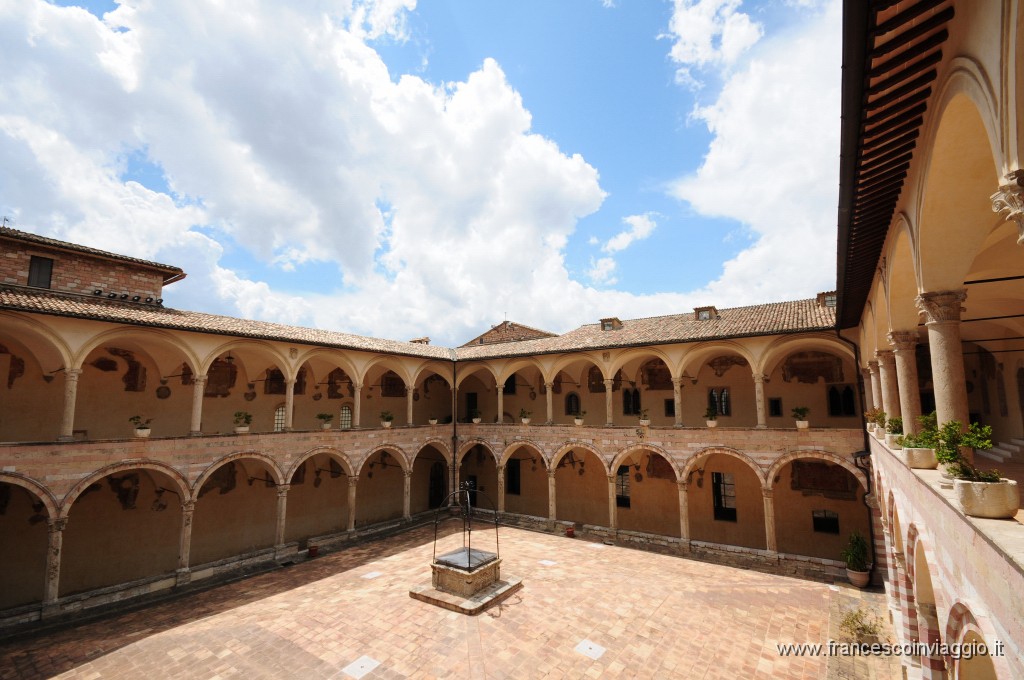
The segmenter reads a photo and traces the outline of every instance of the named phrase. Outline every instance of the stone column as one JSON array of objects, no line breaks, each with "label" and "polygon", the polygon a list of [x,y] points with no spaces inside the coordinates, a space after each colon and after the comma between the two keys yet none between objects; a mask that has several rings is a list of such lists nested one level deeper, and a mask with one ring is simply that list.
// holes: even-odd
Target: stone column
[{"label": "stone column", "polygon": [[348,510],[348,518],[347,531],[352,532],[355,528],[356,506],[357,487],[359,479],[358,476],[350,476],[348,479],[348,494],[347,498]]},{"label": "stone column", "polygon": [[672,378],[673,390],[674,410],[675,414],[674,419],[674,427],[679,428],[683,427],[682,402],[682,377]]},{"label": "stone column", "polygon": [[277,516],[275,538],[275,548],[280,548],[284,544],[286,520],[287,500],[287,494],[290,487],[287,483],[277,486]]},{"label": "stone column", "polygon": [[556,499],[555,468],[547,471],[548,477],[549,511],[549,520],[553,522],[556,520]]},{"label": "stone column", "polygon": [[866,410],[874,408],[872,381],[872,376],[870,370],[866,368],[861,368],[860,371],[863,379],[864,391],[864,402]]},{"label": "stone column", "polygon": [[777,544],[773,497],[773,489],[762,489],[764,508],[766,539],[766,549],[771,552],[778,552]]},{"label": "stone column", "polygon": [[65,372],[63,411],[61,426],[58,438],[59,441],[73,441],[73,435],[78,382],[82,369],[74,368],[67,368]]},{"label": "stone column", "polygon": [[407,521],[411,520],[411,486],[412,470],[404,470],[403,473],[404,480],[403,495],[403,519]]},{"label": "stone column", "polygon": [[182,514],[182,523],[179,538],[179,555],[178,564],[176,572],[176,585],[184,585],[190,582],[190,570],[189,566],[190,560],[191,532],[194,513],[195,502],[191,500],[186,500],[181,502]]},{"label": "stone column", "polygon": [[52,609],[56,614],[56,603],[58,598],[62,548],[62,535],[67,523],[67,518],[48,519],[48,541],[43,602],[44,616],[47,609]]},{"label": "stone column", "polygon": [[616,475],[608,475],[608,492],[609,514],[609,527],[613,530],[617,530],[617,513],[616,488]]},{"label": "stone column", "polygon": [[504,384],[498,384],[496,388],[497,402],[497,415],[496,422],[500,424],[503,423],[504,403]]},{"label": "stone column", "polygon": [[354,393],[353,416],[353,428],[357,428],[361,427],[361,405],[362,399],[361,395],[363,386],[362,383],[354,383],[353,387]]},{"label": "stone column", "polygon": [[756,427],[759,429],[764,429],[767,427],[766,418],[766,408],[764,390],[765,375],[761,373],[754,373],[753,377],[755,388],[756,409],[757,423]]},{"label": "stone column", "polygon": [[681,539],[684,543],[688,543],[690,539],[689,533],[688,512],[688,485],[685,480],[677,481],[678,491],[678,495],[680,522],[680,531]]},{"label": "stone column", "polygon": [[868,368],[870,375],[870,392],[872,399],[870,406],[874,409],[882,409],[882,392],[879,373],[879,366],[877,361],[868,361]]},{"label": "stone column", "polygon": [[545,382],[546,392],[546,411],[547,413],[546,424],[549,425],[553,424],[553,382]]},{"label": "stone column", "polygon": [[920,393],[918,379],[915,348],[918,343],[918,336],[916,331],[894,331],[888,334],[890,342],[894,347],[895,365],[904,433],[910,434],[917,431],[917,419],[921,414]]},{"label": "stone column", "polygon": [[207,379],[207,375],[196,375],[193,380],[193,389],[190,432],[190,436],[198,436],[202,434],[202,413],[203,401]]},{"label": "stone column", "polygon": [[498,498],[498,512],[502,514],[505,510],[505,479],[506,465],[498,465],[497,470]]},{"label": "stone column", "polygon": [[888,418],[901,416],[900,397],[897,379],[894,353],[890,350],[877,350],[875,354],[878,359],[882,403],[882,407]]},{"label": "stone column", "polygon": [[285,408],[285,414],[284,431],[292,431],[293,427],[294,411],[294,391],[296,380],[292,378],[286,381]]},{"label": "stone column", "polygon": [[916,298],[918,308],[925,313],[929,342],[930,356],[937,417],[939,425],[952,420],[957,420],[967,426],[969,417],[965,375],[961,342],[960,321],[961,306],[966,298],[966,290],[923,293]]},{"label": "stone column", "polygon": [[414,387],[410,385],[406,385],[407,409],[407,425],[410,426],[414,425],[414,417],[413,413],[414,399]]},{"label": "stone column", "polygon": [[605,379],[604,382],[605,387],[606,421],[606,426],[610,427],[614,425],[613,412],[613,379]]}]

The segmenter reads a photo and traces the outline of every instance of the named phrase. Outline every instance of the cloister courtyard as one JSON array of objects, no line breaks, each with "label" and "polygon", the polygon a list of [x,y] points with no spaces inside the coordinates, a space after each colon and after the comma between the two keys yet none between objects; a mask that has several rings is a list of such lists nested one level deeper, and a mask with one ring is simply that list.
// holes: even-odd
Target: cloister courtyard
[{"label": "cloister courtyard", "polygon": [[[434,532],[430,522],[391,537],[361,543],[299,563],[97,617],[23,633],[0,643],[0,678],[340,678],[533,678],[633,677],[644,678],[900,678],[898,659],[893,657],[781,656],[777,645],[844,640],[838,624],[845,612],[861,607],[886,619],[882,592],[859,591],[844,583],[830,584],[769,574],[559,535],[501,527],[499,544],[503,577],[521,576],[525,586],[505,601],[472,618],[410,598],[409,589],[429,581]],[[460,523],[443,523],[439,547],[461,545]],[[473,545],[493,546],[493,529],[473,531]],[[884,638],[893,635],[886,620]]]}]

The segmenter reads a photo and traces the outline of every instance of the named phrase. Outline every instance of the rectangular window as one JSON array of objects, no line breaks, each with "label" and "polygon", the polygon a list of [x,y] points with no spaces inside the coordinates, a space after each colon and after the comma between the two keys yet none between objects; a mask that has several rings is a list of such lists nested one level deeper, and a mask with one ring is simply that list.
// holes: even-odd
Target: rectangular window
[{"label": "rectangular window", "polygon": [[729,387],[713,387],[708,389],[708,408],[713,410],[719,416],[731,416],[731,397]]},{"label": "rectangular window", "polygon": [[732,474],[727,473],[713,472],[712,477],[713,486],[714,520],[737,522],[737,519],[734,478]]},{"label": "rectangular window", "polygon": [[782,398],[769,398],[769,417],[782,417],[783,413]]},{"label": "rectangular window", "polygon": [[629,479],[630,466],[624,465],[618,468],[616,479],[616,503],[617,507],[630,508],[630,477]]},{"label": "rectangular window", "polygon": [[664,415],[667,417],[675,417],[675,402],[674,398],[672,399],[664,399]]},{"label": "rectangular window", "polygon": [[812,510],[813,531],[823,533],[840,534],[839,523],[839,518],[837,513],[829,510]]},{"label": "rectangular window", "polygon": [[31,256],[29,269],[28,286],[50,289],[51,285],[53,260],[49,258],[35,256]]},{"label": "rectangular window", "polygon": [[351,429],[353,416],[352,408],[347,405],[341,407],[339,417],[339,422],[340,428],[344,430]]},{"label": "rectangular window", "polygon": [[280,432],[284,430],[285,426],[286,407],[283,404],[275,409],[274,418],[274,432]]},{"label": "rectangular window", "polygon": [[505,476],[506,488],[506,494],[517,495],[521,495],[521,461],[518,459],[509,459],[506,464]]}]

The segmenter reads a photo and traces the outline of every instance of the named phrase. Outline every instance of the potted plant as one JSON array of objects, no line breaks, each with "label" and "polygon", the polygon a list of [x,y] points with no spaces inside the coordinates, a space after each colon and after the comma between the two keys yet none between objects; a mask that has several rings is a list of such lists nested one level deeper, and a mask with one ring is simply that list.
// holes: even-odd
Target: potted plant
[{"label": "potted plant", "polygon": [[382,411],[380,414],[380,420],[382,428],[389,428],[392,426],[392,422],[394,418],[393,414],[389,411]]},{"label": "potted plant", "polygon": [[316,416],[317,419],[321,421],[321,430],[329,430],[331,427],[331,422],[333,419],[333,415],[329,413],[318,413]]},{"label": "potted plant", "polygon": [[840,554],[841,559],[845,562],[848,578],[853,586],[860,588],[866,587],[870,579],[870,575],[868,559],[868,544],[865,538],[859,532],[855,531],[850,534],[846,548]]},{"label": "potted plant", "polygon": [[796,428],[799,429],[809,429],[809,423],[806,418],[810,411],[809,407],[802,406],[792,408],[791,413],[795,420]]},{"label": "potted plant", "polygon": [[885,437],[885,445],[891,449],[897,449],[902,447],[901,443],[897,441],[903,433],[903,422],[901,417],[892,417],[887,420],[885,428],[886,432]]},{"label": "potted plant", "polygon": [[704,415],[706,422],[707,428],[712,428],[717,427],[717,417],[718,413],[716,408],[712,406],[707,408]]},{"label": "potted plant", "polygon": [[474,424],[479,424],[481,421],[481,412],[477,409],[470,409],[470,418]]},{"label": "potted plant", "polygon": [[234,430],[236,434],[248,433],[253,418],[252,414],[245,411],[236,411],[233,416]]},{"label": "potted plant", "polygon": [[991,449],[991,427],[972,423],[965,431],[959,421],[953,420],[943,424],[938,433],[939,442],[936,448],[936,457],[953,481],[953,487],[959,506],[964,513],[973,517],[1002,519],[1013,518],[1018,511],[1020,499],[1016,480],[1002,478],[998,470],[979,470],[963,454],[964,449]]},{"label": "potted plant", "polygon": [[438,421],[438,419],[437,418],[432,416],[428,419],[428,423],[432,426],[437,425]]},{"label": "potted plant", "polygon": [[520,408],[520,416],[522,424],[527,425],[530,421],[531,412],[524,408]]},{"label": "potted plant", "polygon": [[643,427],[649,426],[651,422],[649,417],[647,408],[641,408],[639,415],[639,424]]},{"label": "potted plant", "polygon": [[884,412],[877,408],[873,408],[864,412],[866,428],[868,432],[874,433],[878,416],[881,414],[884,415]]},{"label": "potted plant", "polygon": [[587,412],[585,411],[581,411],[574,416],[574,422],[576,426],[583,426],[584,422],[584,418]]},{"label": "potted plant", "polygon": [[918,432],[897,436],[894,441],[897,446],[894,452],[896,456],[910,468],[919,469],[935,469],[938,465],[935,449],[938,444],[938,436],[935,411],[930,414],[918,416]]},{"label": "potted plant", "polygon": [[138,438],[148,438],[151,433],[150,423],[152,422],[152,419],[144,419],[139,415],[134,415],[128,419],[134,426],[134,436]]}]

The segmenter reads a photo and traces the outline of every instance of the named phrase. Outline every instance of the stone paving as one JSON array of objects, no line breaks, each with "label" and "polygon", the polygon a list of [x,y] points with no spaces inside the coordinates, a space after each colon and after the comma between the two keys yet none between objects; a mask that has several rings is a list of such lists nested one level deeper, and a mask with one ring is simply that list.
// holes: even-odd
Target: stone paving
[{"label": "stone paving", "polygon": [[[501,529],[502,574],[523,577],[525,587],[504,603],[471,618],[409,598],[410,587],[430,580],[433,527],[420,527],[406,533],[124,613],[0,644],[0,678],[274,678],[604,678],[891,678],[900,677],[897,660],[780,656],[776,644],[837,640],[835,619],[846,608],[862,603],[884,612],[884,595],[823,584],[518,529]],[[475,530],[473,545],[487,550],[494,533]],[[451,523],[441,543],[448,548],[462,544]]]}]

